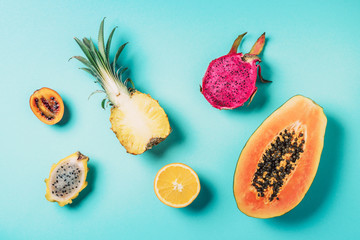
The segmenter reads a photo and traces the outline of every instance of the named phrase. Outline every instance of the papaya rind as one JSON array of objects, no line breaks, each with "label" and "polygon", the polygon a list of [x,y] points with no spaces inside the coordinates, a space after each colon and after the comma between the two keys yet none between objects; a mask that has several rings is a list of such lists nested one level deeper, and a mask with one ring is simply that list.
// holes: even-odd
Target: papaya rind
[{"label": "papaya rind", "polygon": [[[252,134],[248,139],[243,148],[239,156],[236,166],[234,174],[233,187],[233,192],[235,200],[236,203],[239,210],[246,215],[250,217],[264,219],[278,217],[283,215],[287,213],[296,207],[302,201],[312,184],[315,178],[320,161],[321,155],[323,149],[327,120],[323,107],[322,107],[314,101],[313,100],[302,95],[296,95],[292,97],[278,108],[271,113],[258,127]],[[259,214],[257,215],[249,213],[245,210],[240,207],[238,202],[237,199],[237,195],[235,189],[235,182],[240,163],[240,158],[243,153],[243,152],[252,137],[259,129],[271,115],[281,108],[288,102],[292,99],[296,98],[300,98],[304,98],[309,100],[315,105],[321,109],[322,116],[324,119],[324,131],[322,137],[321,135],[322,141],[319,143],[318,148],[318,156],[316,156],[317,162],[318,163],[313,165],[314,169],[313,179],[309,179],[309,180],[308,184],[305,189],[299,197],[297,201],[293,204],[292,208],[291,208],[286,211],[280,212],[276,214],[266,215],[262,214],[264,215]]]}]

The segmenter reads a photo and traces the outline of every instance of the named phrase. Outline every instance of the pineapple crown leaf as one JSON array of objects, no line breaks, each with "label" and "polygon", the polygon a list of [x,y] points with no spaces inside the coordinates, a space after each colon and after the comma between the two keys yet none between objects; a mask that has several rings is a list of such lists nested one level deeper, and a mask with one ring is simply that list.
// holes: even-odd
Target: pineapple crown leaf
[{"label": "pineapple crown leaf", "polygon": [[88,100],[95,94],[98,93],[105,93],[105,91],[103,90],[97,90],[93,92],[89,95]]},{"label": "pineapple crown leaf", "polygon": [[101,23],[100,25],[98,37],[98,46],[100,58],[102,58],[106,63],[107,57],[105,52],[104,37],[104,22],[105,18],[104,18]]},{"label": "pineapple crown leaf", "polygon": [[81,40],[75,37],[74,38],[77,43],[80,47],[84,54],[85,54],[86,58],[79,56],[75,56],[69,59],[75,58],[81,62],[100,78],[104,77],[102,75],[104,71],[108,74],[114,75],[114,77],[119,78],[116,69],[116,64],[118,60],[120,55],[125,47],[129,43],[127,42],[120,46],[116,53],[112,63],[110,65],[110,60],[109,60],[111,44],[115,31],[117,27],[113,28],[108,38],[105,47],[104,32],[104,23],[105,17],[100,24],[98,39],[98,46],[96,47],[92,39],[84,38]]},{"label": "pineapple crown leaf", "polygon": [[101,107],[105,110],[105,105],[107,98],[104,98],[101,103]]},{"label": "pineapple crown leaf", "polygon": [[78,68],[88,73],[94,77],[96,78],[95,84],[96,83],[98,82],[102,87],[103,88],[104,88],[104,84],[102,82],[100,78],[97,74],[98,73],[95,73],[92,69],[88,68]]},{"label": "pineapple crown leaf", "polygon": [[[125,85],[122,79],[123,75],[127,69],[122,67],[117,68],[117,62],[120,55],[128,43],[127,42],[121,45],[116,52],[116,53],[112,62],[109,60],[111,44],[115,31],[117,27],[113,28],[105,44],[104,33],[104,18],[101,22],[98,34],[97,41],[97,47],[91,38],[86,38],[86,37],[81,40],[75,37],[74,39],[81,49],[85,56],[75,56],[69,59],[75,58],[86,66],[81,69],[92,75],[101,86],[107,95],[108,99],[110,105],[116,102],[116,106],[120,105],[119,104],[116,99],[121,93],[126,94],[130,93],[128,87],[126,86],[127,82],[126,81]],[[101,105],[105,106],[105,102]]]},{"label": "pineapple crown leaf", "polygon": [[101,107],[105,110],[108,106],[113,106],[113,105],[109,99],[108,98],[104,98],[101,103]]},{"label": "pineapple crown leaf", "polygon": [[125,44],[121,45],[116,53],[116,54],[114,58],[114,60],[112,64],[113,73],[115,74],[116,70],[116,63],[121,53],[125,47],[128,43],[123,43]]},{"label": "pineapple crown leaf", "polygon": [[[96,69],[98,71],[99,71],[98,67],[94,59],[93,58],[92,53],[91,55],[89,47],[84,43],[87,41],[83,40],[85,42],[83,42],[77,38],[76,37],[74,38],[76,42],[77,42],[81,49],[84,53],[92,67]],[[79,60],[75,55],[74,59],[75,58]],[[84,63],[84,62],[80,60],[80,61]],[[83,59],[85,59],[84,57]]]},{"label": "pineapple crown leaf", "polygon": [[116,74],[121,82],[122,82],[122,78],[123,74],[129,69],[127,67],[123,68],[125,67],[121,67],[117,70]]},{"label": "pineapple crown leaf", "polygon": [[107,69],[107,64],[105,60],[103,58],[100,52],[95,46],[93,42],[90,37],[90,40],[88,40],[90,45],[90,52],[93,53],[94,57],[95,60],[97,65],[98,65],[100,69]]},{"label": "pineapple crown leaf", "polygon": [[124,81],[124,85],[127,86],[127,83],[130,82],[132,86],[132,87],[127,88],[131,91],[133,91],[135,88],[133,81],[129,78],[128,78]]},{"label": "pineapple crown leaf", "polygon": [[112,32],[111,32],[107,41],[105,53],[106,53],[107,60],[109,63],[109,56],[111,43],[113,35],[117,27],[116,27],[114,28],[113,28]]}]

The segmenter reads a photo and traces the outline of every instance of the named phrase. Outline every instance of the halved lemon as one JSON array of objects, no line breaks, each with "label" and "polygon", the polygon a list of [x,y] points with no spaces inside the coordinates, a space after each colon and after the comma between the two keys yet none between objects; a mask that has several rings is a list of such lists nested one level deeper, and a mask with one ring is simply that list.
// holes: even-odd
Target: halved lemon
[{"label": "halved lemon", "polygon": [[154,189],[155,193],[159,200],[170,207],[179,208],[185,207],[192,203],[198,195],[200,191],[200,182],[198,176],[195,171],[188,166],[184,164],[180,163],[173,163],[167,165],[160,169],[156,175],[154,182]]}]

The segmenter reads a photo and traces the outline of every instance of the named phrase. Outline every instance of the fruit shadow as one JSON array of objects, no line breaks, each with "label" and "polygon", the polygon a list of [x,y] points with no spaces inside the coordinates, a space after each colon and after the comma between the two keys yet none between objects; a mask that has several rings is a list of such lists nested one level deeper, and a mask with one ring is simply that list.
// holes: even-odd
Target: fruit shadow
[{"label": "fruit shadow", "polygon": [[67,100],[63,99],[64,107],[64,114],[62,118],[55,126],[59,126],[61,127],[67,124],[70,120],[70,111],[69,106],[71,105],[69,105]]},{"label": "fruit shadow", "polygon": [[73,209],[80,207],[81,205],[84,201],[84,199],[89,197],[93,191],[94,190],[97,174],[96,170],[97,171],[96,167],[93,163],[89,164],[91,163],[88,164],[89,169],[86,180],[88,183],[88,185],[80,192],[78,197],[74,199],[73,200],[72,204],[66,205],[70,208],[74,208]]},{"label": "fruit shadow", "polygon": [[340,165],[340,159],[343,151],[344,143],[344,130],[340,124],[331,116],[327,116],[328,120],[326,130],[323,150],[318,170],[312,185],[302,201],[296,208],[284,215],[279,217],[267,220],[271,224],[298,227],[298,224],[312,217],[314,217],[316,212],[320,210],[325,203],[332,191],[334,184],[337,180],[337,176],[339,175]]},{"label": "fruit shadow", "polygon": [[201,185],[201,189],[198,196],[197,197],[188,207],[184,208],[185,211],[196,212],[202,211],[204,209],[211,203],[214,197],[214,195],[213,191],[210,187],[211,185],[204,177],[199,175],[200,185]]},{"label": "fruit shadow", "polygon": [[[183,132],[182,132],[178,122],[172,117],[168,116],[171,129],[171,131],[168,137],[157,145],[152,148],[151,150],[147,151],[148,153],[157,157],[157,159],[158,159],[163,156],[168,149],[173,146],[179,144],[183,142],[185,138]],[[165,112],[170,112],[168,111],[167,111],[164,107]]]}]

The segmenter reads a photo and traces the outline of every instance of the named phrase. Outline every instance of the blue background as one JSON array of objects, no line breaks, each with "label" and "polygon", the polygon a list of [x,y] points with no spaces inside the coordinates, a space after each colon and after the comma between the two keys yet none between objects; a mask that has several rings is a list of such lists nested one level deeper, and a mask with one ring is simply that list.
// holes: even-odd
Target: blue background
[{"label": "blue background", "polygon": [[[360,234],[359,221],[359,145],[359,125],[360,51],[360,1],[246,1],[69,1],[19,1],[1,0],[0,5],[0,80],[1,84],[0,153],[0,239],[234,239],[353,239]],[[295,94],[301,94],[310,97],[323,107],[328,118],[324,149],[317,175],[306,197],[293,211],[281,217],[264,220],[247,217],[238,210],[232,192],[233,174],[240,151],[253,132],[270,113]],[[151,94],[167,112],[173,131],[166,141],[140,156],[127,155],[110,128],[109,110],[104,111],[100,106],[102,95],[95,95],[88,101],[89,94],[99,88],[90,76],[77,68],[82,65],[75,60],[68,62],[69,57],[82,54],[72,37],[97,37],[99,24],[103,17],[107,17],[105,24],[106,37],[114,26],[119,26],[113,41],[113,50],[126,41],[130,42],[120,59],[120,63],[131,68],[131,76],[140,91]],[[273,82],[269,84],[258,83],[259,90],[251,105],[231,111],[220,111],[212,108],[198,90],[209,61],[227,53],[237,35],[248,31],[241,48],[245,53],[263,32],[267,32],[266,45],[262,56],[263,76]],[[78,150],[90,157],[89,185],[72,205],[61,208],[57,204],[46,201],[44,180],[48,175],[51,165]],[[153,181],[156,173],[162,166],[173,162],[181,162],[189,165],[198,173],[202,187],[200,195],[192,205],[183,209],[173,209],[161,203],[154,194]],[[28,104],[30,94],[42,87],[50,87],[59,92],[68,108],[63,122],[54,126],[45,125],[34,116]]]}]

